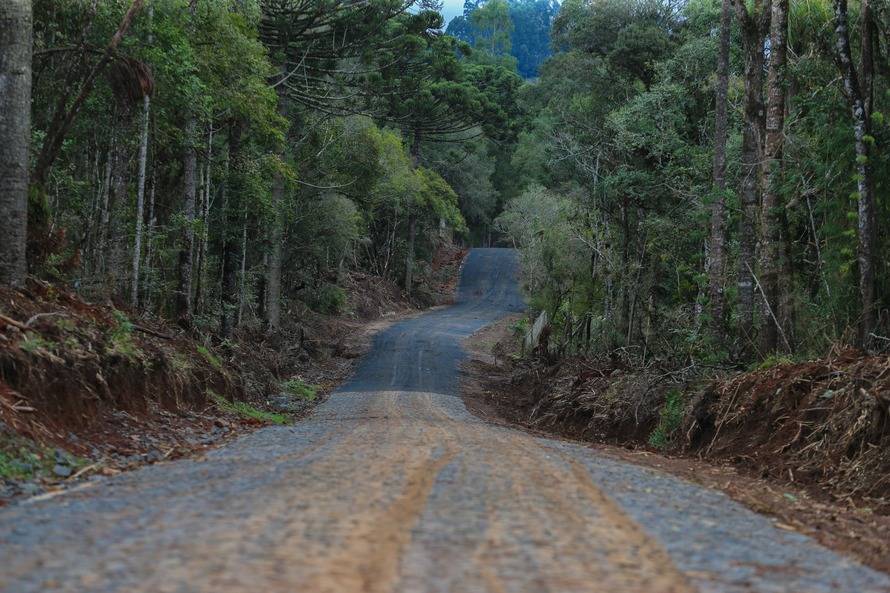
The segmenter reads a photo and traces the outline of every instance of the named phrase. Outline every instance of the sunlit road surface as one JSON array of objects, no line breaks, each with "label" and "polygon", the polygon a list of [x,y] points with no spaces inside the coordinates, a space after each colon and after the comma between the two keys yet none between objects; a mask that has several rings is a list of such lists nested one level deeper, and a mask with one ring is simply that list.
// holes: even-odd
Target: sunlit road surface
[{"label": "sunlit road surface", "polygon": [[191,592],[310,593],[397,592],[500,593],[593,592],[610,593],[735,592],[890,592],[890,579],[824,549],[801,535],[775,528],[771,520],[747,511],[723,495],[650,470],[604,458],[585,446],[533,437],[523,432],[490,425],[470,415],[457,395],[461,339],[494,320],[523,307],[516,287],[514,251],[474,249],[465,264],[457,304],[394,325],[377,337],[373,352],[362,362],[354,379],[320,406],[310,418],[293,426],[265,428],[199,459],[158,464],[46,500],[21,503],[0,511],[0,592]]}]

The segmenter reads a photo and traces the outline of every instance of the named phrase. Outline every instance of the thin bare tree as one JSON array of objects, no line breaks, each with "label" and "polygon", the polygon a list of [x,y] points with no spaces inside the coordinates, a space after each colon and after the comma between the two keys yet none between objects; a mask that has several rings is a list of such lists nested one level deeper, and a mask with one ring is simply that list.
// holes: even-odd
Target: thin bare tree
[{"label": "thin bare tree", "polygon": [[[193,310],[192,293],[192,276],[195,247],[195,232],[194,225],[196,209],[197,183],[197,136],[198,122],[196,113],[191,108],[187,115],[184,127],[183,172],[183,202],[182,211],[185,226],[179,248],[178,277],[175,305],[177,321],[183,325],[190,325]],[[189,5],[191,28],[196,25],[197,0],[190,0]]]},{"label": "thin bare tree", "polygon": [[724,279],[726,244],[725,198],[726,182],[726,153],[728,118],[727,101],[729,78],[729,61],[732,21],[732,0],[723,0],[722,5],[717,70],[717,79],[715,105],[714,155],[713,164],[713,184],[714,200],[711,207],[711,223],[708,256],[709,301],[710,313],[715,334],[719,338],[723,338],[725,333],[725,308]]},{"label": "thin bare tree", "polygon": [[857,171],[858,213],[858,245],[857,254],[859,277],[860,317],[858,341],[860,346],[866,346],[874,328],[875,310],[874,245],[875,241],[874,222],[875,209],[869,146],[873,65],[874,30],[868,0],[862,0],[860,4],[861,34],[861,63],[859,73],[853,61],[849,31],[847,0],[834,0],[834,6],[837,60],[842,74],[844,91],[850,106],[852,118]]},{"label": "thin bare tree", "polygon": [[[151,92],[143,92],[143,104],[142,123],[138,160],[137,201],[136,208],[135,235],[132,262],[131,295],[130,300],[133,307],[138,306],[139,297],[140,265],[141,259],[145,194],[150,115],[151,111]],[[149,5],[148,10],[149,31],[148,36],[149,47],[153,42],[152,24],[153,18],[153,6]]]},{"label": "thin bare tree", "polygon": [[781,186],[783,163],[788,31],[788,12],[789,0],[773,0],[771,10],[769,67],[767,81],[766,132],[763,157],[764,185],[761,212],[761,228],[760,281],[765,309],[777,313],[773,316],[762,315],[761,337],[764,351],[769,352],[776,350],[780,331],[778,324],[783,322],[786,312],[787,295],[780,294],[786,284],[779,280],[785,266],[782,245],[782,224],[784,208]]},{"label": "thin bare tree", "polygon": [[755,285],[752,271],[756,267],[757,211],[760,202],[762,170],[760,164],[765,126],[763,96],[765,49],[765,41],[769,27],[771,6],[769,0],[755,0],[750,12],[745,2],[735,2],[745,59],[744,68],[744,98],[742,142],[740,160],[741,167],[739,233],[740,252],[737,281],[739,327],[740,333],[746,345],[750,345],[754,335]]}]

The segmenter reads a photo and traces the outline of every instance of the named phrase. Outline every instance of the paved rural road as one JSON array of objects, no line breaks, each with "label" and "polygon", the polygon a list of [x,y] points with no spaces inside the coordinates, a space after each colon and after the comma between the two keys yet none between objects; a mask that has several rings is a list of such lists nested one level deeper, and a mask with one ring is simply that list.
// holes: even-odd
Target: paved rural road
[{"label": "paved rural road", "polygon": [[399,323],[378,336],[374,351],[364,360],[353,381],[296,426],[262,429],[200,459],[159,464],[48,500],[19,504],[0,511],[0,591],[15,593],[60,591],[85,592],[407,593],[548,592],[654,593],[707,592],[890,592],[890,579],[830,552],[802,536],[773,528],[771,521],[744,509],[724,496],[647,469],[609,460],[582,446],[532,437],[525,433],[486,424],[470,415],[456,394],[459,340],[521,303],[513,277],[515,255],[509,250],[474,250],[466,263],[457,305]]}]

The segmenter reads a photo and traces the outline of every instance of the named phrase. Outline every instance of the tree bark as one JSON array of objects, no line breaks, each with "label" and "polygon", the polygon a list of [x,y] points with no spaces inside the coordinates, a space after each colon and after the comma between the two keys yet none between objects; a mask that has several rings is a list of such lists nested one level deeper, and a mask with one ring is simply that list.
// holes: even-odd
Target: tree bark
[{"label": "tree bark", "polygon": [[[141,259],[145,188],[148,147],[149,130],[151,99],[149,94],[144,94],[143,99],[143,114],[138,163],[137,196],[134,246],[132,264],[131,307],[138,307],[139,295],[140,265]],[[153,42],[153,38],[151,30],[154,11],[151,4],[148,8],[149,29],[148,38],[149,47]]]},{"label": "tree bark", "polygon": [[194,253],[194,227],[197,187],[196,189],[197,152],[195,146],[195,138],[197,127],[197,119],[190,114],[184,129],[186,145],[183,154],[183,205],[182,209],[185,227],[180,245],[178,264],[178,280],[176,298],[176,316],[179,323],[186,326],[190,324],[192,311],[192,300],[191,296],[193,259]]},{"label": "tree bark", "polygon": [[109,219],[109,206],[112,189],[112,183],[117,141],[115,130],[112,129],[110,137],[106,160],[104,183],[97,223],[98,227],[92,253],[92,267],[91,272],[94,282],[101,282],[101,276],[104,272],[104,261]]},{"label": "tree bark", "polygon": [[130,159],[128,152],[129,147],[122,138],[118,138],[114,149],[111,189],[106,216],[106,240],[102,250],[105,261],[105,273],[106,288],[119,297],[125,299],[127,294],[128,266],[128,248],[124,227],[126,226],[125,211],[128,200],[128,183]]},{"label": "tree bark", "polygon": [[265,313],[268,329],[274,331],[280,327],[281,281],[283,261],[283,234],[284,218],[283,214],[285,189],[284,180],[280,173],[276,173],[273,178],[272,192],[273,214],[272,228],[270,230],[270,241],[266,283]]},{"label": "tree bark", "polygon": [[150,116],[150,96],[146,94],[143,98],[143,118],[138,160],[138,169],[135,234],[132,263],[132,274],[130,302],[134,308],[138,306],[139,294],[140,266],[142,246],[142,238],[144,211],[144,203],[148,145],[149,124]]},{"label": "tree bark", "polygon": [[[146,270],[150,270],[151,265],[156,224],[157,224],[155,209],[156,177],[155,178],[156,168],[154,168],[152,177],[151,190],[149,193],[148,208],[148,226],[146,236],[146,250],[144,262],[144,266]],[[143,293],[145,297],[144,304],[145,310],[150,310],[152,294],[150,280],[150,274],[143,274]]]},{"label": "tree bark", "polygon": [[0,214],[0,284],[23,287],[27,273],[26,250],[29,173],[29,150],[31,133],[32,39],[32,15],[31,0],[3,0],[0,4]]},{"label": "tree bark", "polygon": [[[189,110],[184,127],[185,143],[183,154],[183,205],[182,210],[185,226],[180,247],[178,262],[178,279],[175,303],[175,311],[178,323],[183,326],[190,326],[193,309],[192,290],[192,280],[195,240],[194,226],[197,189],[196,185],[197,165],[196,137],[197,133],[197,118],[193,111]],[[189,7],[192,28],[194,28],[197,0],[190,0]]]},{"label": "tree bark", "polygon": [[757,213],[761,195],[762,170],[760,166],[762,141],[765,134],[763,91],[764,42],[769,24],[770,4],[756,0],[751,14],[743,2],[736,2],[737,17],[740,27],[745,58],[744,76],[745,80],[743,133],[740,159],[742,172],[740,192],[741,210],[739,220],[739,233],[740,251],[737,281],[739,322],[739,332],[749,347],[754,337],[755,287],[753,273],[756,266]]},{"label": "tree bark", "polygon": [[711,208],[711,225],[708,255],[709,299],[710,313],[715,334],[718,339],[725,337],[725,301],[723,284],[724,280],[726,231],[725,214],[726,166],[726,153],[728,118],[727,103],[732,16],[731,0],[723,0],[722,3],[716,87],[713,178],[714,201]]},{"label": "tree bark", "polygon": [[88,218],[82,241],[83,247],[83,265],[80,272],[81,286],[83,281],[91,277],[95,251],[95,238],[98,227],[97,222],[99,219],[104,192],[104,188],[103,179],[101,171],[101,151],[98,147],[98,137],[95,143],[97,143],[96,154],[94,162],[93,179],[93,185],[96,189],[94,199],[89,211]]},{"label": "tree bark", "polygon": [[780,191],[784,142],[784,118],[785,112],[788,15],[788,0],[774,0],[771,9],[770,42],[770,55],[767,86],[766,132],[763,163],[764,173],[764,186],[762,211],[760,274],[764,311],[771,310],[779,321],[774,321],[768,313],[761,316],[761,330],[762,345],[765,352],[775,351],[779,347],[778,337],[787,329],[778,327],[787,311],[783,305],[787,304],[787,295],[783,295],[780,273],[785,266],[782,245],[782,221],[784,204]]},{"label": "tree bark", "polygon": [[243,214],[241,242],[241,258],[239,284],[238,312],[237,321],[239,325],[242,323],[246,307],[247,299],[247,234],[248,219],[246,210]]},{"label": "tree bark", "polygon": [[202,206],[202,234],[197,256],[197,273],[195,279],[195,310],[199,312],[203,311],[204,292],[207,280],[206,273],[210,231],[209,225],[210,219],[210,209],[212,197],[212,179],[213,139],[214,131],[212,121],[208,128],[208,138],[206,158],[206,167],[204,176]]},{"label": "tree bark", "polygon": [[[415,248],[417,229],[417,222],[416,215],[414,211],[413,203],[409,203],[408,208],[408,232],[406,254],[405,281],[404,287],[406,294],[410,296],[413,290],[415,258]],[[421,146],[422,136],[420,130],[414,130],[412,142],[410,149],[410,156],[415,167],[419,166],[421,155]]]},{"label": "tree bark", "polygon": [[[283,242],[285,219],[284,213],[285,201],[285,184],[282,175],[276,171],[273,178],[272,191],[273,219],[269,235],[270,242],[266,270],[265,303],[265,317],[268,330],[273,331],[280,327],[281,292],[281,282],[283,262]],[[278,89],[278,105],[279,113],[283,118],[288,118],[288,111],[287,98],[282,86]],[[286,76],[286,68],[282,66],[282,76]]]},{"label": "tree bark", "polygon": [[857,172],[858,210],[858,243],[857,254],[859,277],[860,316],[858,342],[861,347],[866,346],[874,329],[875,306],[874,249],[874,202],[869,141],[871,80],[872,76],[872,38],[868,3],[864,0],[861,5],[863,23],[862,28],[862,71],[861,78],[853,62],[849,33],[847,0],[834,0],[836,44],[837,57],[843,80],[844,90],[850,105],[853,123]]},{"label": "tree bark", "polygon": [[868,118],[866,121],[870,122],[873,105],[875,64],[874,63],[874,51],[877,44],[876,17],[871,8],[871,0],[860,0],[860,11],[861,73],[860,85],[863,101]]},{"label": "tree bark", "polygon": [[414,272],[415,247],[417,230],[417,222],[415,213],[411,212],[408,217],[408,237],[406,253],[406,261],[405,290],[406,294],[410,296],[413,290]]},{"label": "tree bark", "polygon": [[[630,196],[625,192],[621,198],[619,208],[619,223],[621,227],[621,262],[620,269],[611,271],[614,276],[613,284],[616,288],[617,314],[616,326],[618,335],[625,336],[629,333],[629,324],[631,317],[631,290],[632,282],[631,278],[632,256],[631,232],[632,224],[630,212]],[[625,347],[627,343],[621,343]]]},{"label": "tree bark", "polygon": [[223,216],[223,241],[221,286],[222,308],[220,322],[220,332],[223,338],[229,337],[234,329],[238,310],[238,288],[237,284],[238,266],[238,245],[241,239],[233,229],[240,228],[239,207],[238,209],[241,171],[241,143],[242,125],[239,121],[233,125],[230,132],[229,145],[229,178],[226,183],[227,193],[231,197],[225,201]]},{"label": "tree bark", "polygon": [[228,207],[228,185],[230,181],[231,173],[231,168],[230,164],[233,132],[230,126],[228,140],[226,144],[226,152],[219,190],[220,206],[220,219],[221,223],[219,232],[221,245],[220,256],[218,264],[218,272],[215,277],[218,298],[222,299],[223,267],[222,247],[224,247],[227,238],[226,231]]}]

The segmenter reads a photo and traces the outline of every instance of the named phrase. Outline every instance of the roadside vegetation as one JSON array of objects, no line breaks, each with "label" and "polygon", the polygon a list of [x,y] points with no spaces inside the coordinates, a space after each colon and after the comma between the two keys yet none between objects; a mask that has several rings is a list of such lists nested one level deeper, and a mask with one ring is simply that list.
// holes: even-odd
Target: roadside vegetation
[{"label": "roadside vegetation", "polygon": [[309,17],[285,2],[209,0],[140,0],[95,3],[39,1],[10,3],[2,15],[17,33],[4,40],[4,52],[27,45],[14,67],[28,74],[17,94],[4,90],[4,104],[24,127],[2,140],[10,147],[2,180],[17,191],[4,196],[4,213],[23,212],[25,217],[4,217],[2,283],[23,287],[28,274],[66,286],[88,300],[109,299],[122,306],[170,319],[184,328],[229,338],[239,326],[278,330],[297,302],[327,316],[348,313],[348,273],[371,273],[394,282],[423,302],[429,295],[432,260],[439,245],[450,239],[484,235],[498,210],[509,154],[521,122],[516,95],[522,82],[512,63],[501,63],[480,47],[441,34],[442,16],[424,4],[386,0],[347,6],[320,1]]},{"label": "roadside vegetation", "polygon": [[286,425],[290,423],[291,419],[286,415],[262,410],[246,402],[240,401],[230,401],[211,391],[207,393],[214,403],[221,410],[235,415],[242,419],[253,421],[264,424]]},{"label": "roadside vegetation", "polygon": [[888,510],[890,392],[884,384],[890,342],[889,204],[885,198],[890,162],[885,146],[890,137],[885,113],[890,106],[890,78],[886,69],[890,13],[883,4],[837,0],[752,2],[643,0],[563,3],[551,29],[554,53],[541,67],[539,79],[521,89],[520,102],[528,117],[511,160],[519,189],[495,221],[495,228],[520,249],[523,282],[532,308],[521,343],[501,348],[513,353],[518,404],[536,426],[565,426],[581,435],[729,458],[786,479],[814,484],[842,497],[867,498],[871,507]]},{"label": "roadside vegetation", "polygon": [[882,3],[819,0],[733,3],[715,1],[609,0],[602,2],[565,2],[551,32],[556,53],[542,66],[540,80],[523,88],[520,96],[529,118],[512,159],[522,189],[497,219],[496,226],[521,248],[524,279],[534,310],[549,316],[550,354],[607,353],[621,348],[642,364],[668,360],[677,365],[745,365],[786,358],[797,360],[822,355],[839,343],[882,352],[890,346],[889,218],[883,189],[890,183],[890,164],[885,146],[890,134],[885,114],[890,106],[890,80],[885,69],[890,14]]},{"label": "roadside vegetation", "polygon": [[285,381],[282,385],[285,392],[297,398],[310,402],[315,400],[318,395],[318,386],[305,383],[301,378],[292,378]]}]

